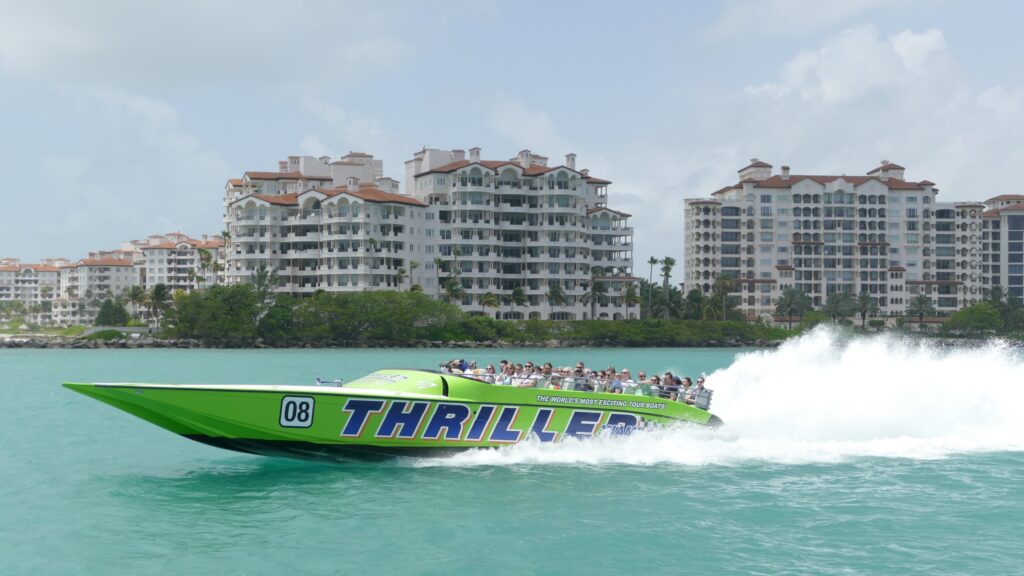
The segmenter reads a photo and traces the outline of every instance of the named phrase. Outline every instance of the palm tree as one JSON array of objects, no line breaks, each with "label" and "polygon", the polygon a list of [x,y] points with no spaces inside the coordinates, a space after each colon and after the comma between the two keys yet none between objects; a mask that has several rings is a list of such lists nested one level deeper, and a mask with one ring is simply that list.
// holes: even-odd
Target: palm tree
[{"label": "palm tree", "polygon": [[654,266],[658,264],[659,260],[653,256],[649,258],[648,263],[650,265],[650,269],[648,283],[647,306],[649,312],[652,306],[653,286],[653,270]]},{"label": "palm tree", "polygon": [[783,290],[782,295],[775,301],[775,313],[780,316],[783,315],[787,316],[788,328],[792,330],[792,317],[795,315],[801,317],[813,307],[810,299],[805,293],[798,289],[790,287]]},{"label": "palm tree", "polygon": [[721,307],[722,312],[721,319],[726,321],[727,317],[727,308],[728,294],[735,290],[735,280],[731,275],[725,274],[720,274],[716,279],[712,286],[712,291],[715,296],[721,299],[722,304]]},{"label": "palm tree", "polygon": [[837,323],[839,319],[848,317],[856,311],[856,303],[852,297],[847,292],[834,292],[828,296],[822,310],[831,319],[833,323]]},{"label": "palm tree", "polygon": [[857,296],[856,301],[857,311],[861,318],[862,322],[862,330],[866,330],[866,318],[868,315],[875,316],[879,311],[879,307],[875,299],[867,291],[863,291]]},{"label": "palm tree", "polygon": [[444,265],[445,261],[439,257],[435,257],[433,261],[435,268],[435,273],[437,289],[437,296],[440,297],[441,289],[440,277],[440,273]]},{"label": "palm tree", "polygon": [[934,316],[936,311],[931,299],[927,296],[923,294],[918,294],[910,303],[905,313],[909,316],[918,318],[919,331],[925,316]]},{"label": "palm tree", "polygon": [[521,286],[515,286],[512,291],[510,298],[513,308],[518,305],[523,305],[528,302],[528,298],[524,290]]},{"label": "palm tree", "polygon": [[486,313],[486,308],[491,307],[496,308],[500,306],[500,300],[498,296],[492,292],[487,292],[480,297],[480,304],[484,312]]},{"label": "palm tree", "polygon": [[556,306],[560,307],[566,305],[566,294],[557,280],[551,280],[549,283],[549,289],[547,293],[547,297],[551,310],[552,315]]},{"label": "palm tree", "polygon": [[395,273],[396,283],[396,289],[401,290],[401,287],[407,275],[407,270],[403,267],[399,267]]},{"label": "palm tree", "polygon": [[127,300],[131,306],[133,311],[133,317],[137,317],[141,306],[143,306],[146,302],[147,297],[145,289],[139,285],[133,285],[128,289],[127,296]]},{"label": "palm tree", "polygon": [[268,268],[265,263],[260,262],[253,274],[253,282],[257,300],[257,320],[261,319],[270,308],[272,291],[280,286],[280,280],[276,268]]},{"label": "palm tree", "polygon": [[445,284],[445,292],[443,299],[451,303],[460,303],[465,299],[466,293],[457,279],[453,278],[449,278]]},{"label": "palm tree", "polygon": [[669,279],[671,275],[673,267],[676,265],[676,260],[671,257],[667,256],[660,261],[661,265],[661,271],[663,279],[663,290],[665,295],[667,296],[669,289]]},{"label": "palm tree", "polygon": [[[412,283],[413,278],[412,277],[417,269],[421,266],[419,261],[409,261],[409,270],[410,282]],[[411,285],[410,290],[411,292]]]},{"label": "palm tree", "polygon": [[608,291],[608,287],[606,283],[600,280],[593,279],[588,290],[583,296],[583,303],[591,306],[591,319],[597,319],[596,308],[597,303],[606,301]]},{"label": "palm tree", "polygon": [[627,285],[623,298],[624,303],[629,307],[635,306],[640,303],[640,298],[637,289],[636,285],[631,283],[632,284]]},{"label": "palm tree", "polygon": [[147,302],[151,315],[155,322],[158,329],[160,326],[160,320],[165,311],[169,309],[171,305],[171,293],[167,286],[161,283],[154,286],[150,291],[148,295]]}]

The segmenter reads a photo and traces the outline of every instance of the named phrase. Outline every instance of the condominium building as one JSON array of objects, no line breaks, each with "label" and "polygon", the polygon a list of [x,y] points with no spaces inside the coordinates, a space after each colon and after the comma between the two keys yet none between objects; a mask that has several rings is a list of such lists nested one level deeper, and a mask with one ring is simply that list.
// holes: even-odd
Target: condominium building
[{"label": "condominium building", "polygon": [[58,267],[50,264],[25,264],[13,259],[5,259],[0,268],[0,303],[20,302],[33,321],[39,323],[48,323],[50,318],[50,308],[53,301],[58,295],[60,276]]},{"label": "condominium building", "polygon": [[772,165],[755,159],[739,171],[739,181],[712,193],[708,198],[686,199],[684,281],[687,290],[695,288],[709,294],[717,277],[728,275],[735,279],[734,297],[740,310],[751,318],[773,314],[775,302],[785,288],[794,287],[809,295],[817,307],[833,292],[870,293],[884,315],[901,315],[916,294],[928,295],[942,316],[979,301],[991,279],[985,276],[982,238],[985,221],[1009,218],[1000,213],[986,212],[986,204],[975,202],[939,202],[937,186],[929,180],[913,181],[904,179],[905,167],[885,161],[862,176],[792,174],[788,166],[773,174]]},{"label": "condominium building", "polygon": [[90,298],[113,298],[124,294],[130,287],[138,284],[138,277],[132,260],[111,258],[87,258],[60,268],[60,297],[64,299]]},{"label": "condominium building", "polygon": [[136,244],[137,249],[133,261],[138,274],[138,284],[148,291],[158,284],[163,284],[172,290],[190,290],[209,287],[217,283],[218,275],[222,268],[223,249],[225,242],[222,237],[195,239],[178,233],[161,236],[151,236],[147,242]]},{"label": "condominium building", "polygon": [[[464,150],[423,149],[406,162],[406,190],[437,212],[437,254],[446,270],[436,274],[457,278],[465,294],[461,303],[466,310],[484,311],[484,296],[490,292],[498,297],[500,305],[494,312],[499,318],[612,319],[636,318],[639,313],[638,305],[627,296],[638,280],[632,275],[633,257],[632,230],[628,221],[631,215],[607,207],[609,181],[590,176],[588,170],[576,170],[576,154],[568,154],[561,166],[549,166],[547,158],[525,149],[509,160],[483,160],[479,148],[470,148],[468,158]],[[526,295],[526,304],[517,304],[510,299],[517,288]],[[553,291],[564,293],[564,303],[549,298]],[[603,295],[592,289],[595,285],[607,287]]]},{"label": "condominium building", "polygon": [[382,162],[365,153],[351,153],[332,163],[328,157],[292,157],[280,163],[278,172],[248,172],[240,179],[229,181],[225,193],[225,223],[229,233],[230,246],[226,251],[225,279],[229,283],[252,283],[254,273],[262,264],[276,271],[282,282],[279,290],[295,294],[310,294],[318,290],[335,291],[357,291],[377,289],[407,289],[417,283],[427,290],[433,290],[434,274],[428,274],[426,263],[434,257],[432,239],[436,231],[436,210],[410,196],[398,194],[398,181],[383,176]]},{"label": "condominium building", "polygon": [[1024,299],[1024,195],[1000,195],[985,201],[985,210],[982,214],[981,250],[982,256],[982,281],[986,288],[993,286],[1000,286],[1007,292],[1020,299]]}]

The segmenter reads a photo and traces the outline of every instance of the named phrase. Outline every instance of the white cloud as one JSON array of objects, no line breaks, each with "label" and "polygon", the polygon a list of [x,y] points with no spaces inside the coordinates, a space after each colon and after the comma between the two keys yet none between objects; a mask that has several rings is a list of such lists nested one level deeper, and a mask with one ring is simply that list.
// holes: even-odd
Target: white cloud
[{"label": "white cloud", "polygon": [[55,214],[57,225],[48,235],[48,249],[58,248],[63,255],[73,258],[83,257],[86,251],[115,247],[123,241],[176,230],[194,234],[217,233],[220,229],[220,190],[230,170],[221,157],[182,127],[175,109],[163,100],[137,94],[95,90],[78,105],[89,108],[94,130],[88,140],[90,147],[72,156],[51,156],[39,159],[40,186],[49,191],[53,205],[65,207]]},{"label": "white cloud", "polygon": [[717,19],[708,29],[708,35],[712,38],[722,40],[734,40],[742,36],[790,36],[813,33],[839,25],[859,15],[875,9],[884,4],[889,5],[907,3],[884,0],[810,0],[735,0],[727,3]]},{"label": "white cloud", "polygon": [[920,34],[907,30],[886,39],[881,39],[873,26],[843,30],[837,37],[827,40],[821,48],[801,51],[783,67],[778,81],[746,87],[747,93],[756,96],[768,96],[779,98],[795,95],[803,100],[831,104],[839,104],[860,99],[873,91],[907,85],[918,81],[936,66],[941,66],[940,57],[946,49],[944,35],[940,30],[932,29]]},{"label": "white cloud", "polygon": [[520,100],[505,93],[494,93],[488,102],[486,110],[486,118],[490,129],[498,136],[506,140],[509,145],[517,150],[528,148],[556,160],[560,155],[573,151],[571,144],[560,136],[553,120],[545,111],[532,109]]}]

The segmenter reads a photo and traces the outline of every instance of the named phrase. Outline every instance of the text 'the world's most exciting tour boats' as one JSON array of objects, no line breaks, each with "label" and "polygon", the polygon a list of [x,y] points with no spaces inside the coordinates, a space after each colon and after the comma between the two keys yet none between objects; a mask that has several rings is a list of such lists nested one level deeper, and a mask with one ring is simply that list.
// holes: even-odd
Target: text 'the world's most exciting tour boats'
[{"label": "text 'the world's most exciting tour boats'", "polygon": [[210,445],[255,454],[338,460],[378,460],[398,456],[438,456],[467,449],[507,446],[533,437],[544,443],[570,438],[628,434],[639,428],[677,423],[717,426],[722,420],[707,411],[709,395],[692,405],[659,396],[644,387],[627,387],[627,393],[613,393],[600,383],[551,379],[533,381],[524,386],[494,385],[471,376],[430,371],[383,369],[345,384],[311,385],[190,385],[118,383],[64,383],[66,387],[106,403],[180,435]]}]

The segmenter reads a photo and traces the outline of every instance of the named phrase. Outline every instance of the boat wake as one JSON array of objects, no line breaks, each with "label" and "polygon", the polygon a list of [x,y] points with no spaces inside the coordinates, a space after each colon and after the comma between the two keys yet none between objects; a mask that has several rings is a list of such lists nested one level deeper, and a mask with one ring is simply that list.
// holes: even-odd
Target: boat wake
[{"label": "boat wake", "polygon": [[1024,450],[1024,420],[1019,413],[1024,403],[1024,387],[1019,383],[1024,372],[1024,354],[1001,342],[990,342],[975,348],[943,349],[931,342],[886,335],[850,338],[825,327],[783,344],[779,349],[743,354],[729,367],[710,374],[707,385],[716,391],[714,410],[727,424],[718,430],[689,427],[643,431],[626,438],[606,438],[550,444],[528,441],[506,449],[463,453],[451,458],[417,460],[416,466],[463,466],[537,464],[624,464],[739,465],[749,461],[787,464],[834,463],[860,457],[935,459],[957,454]]}]

